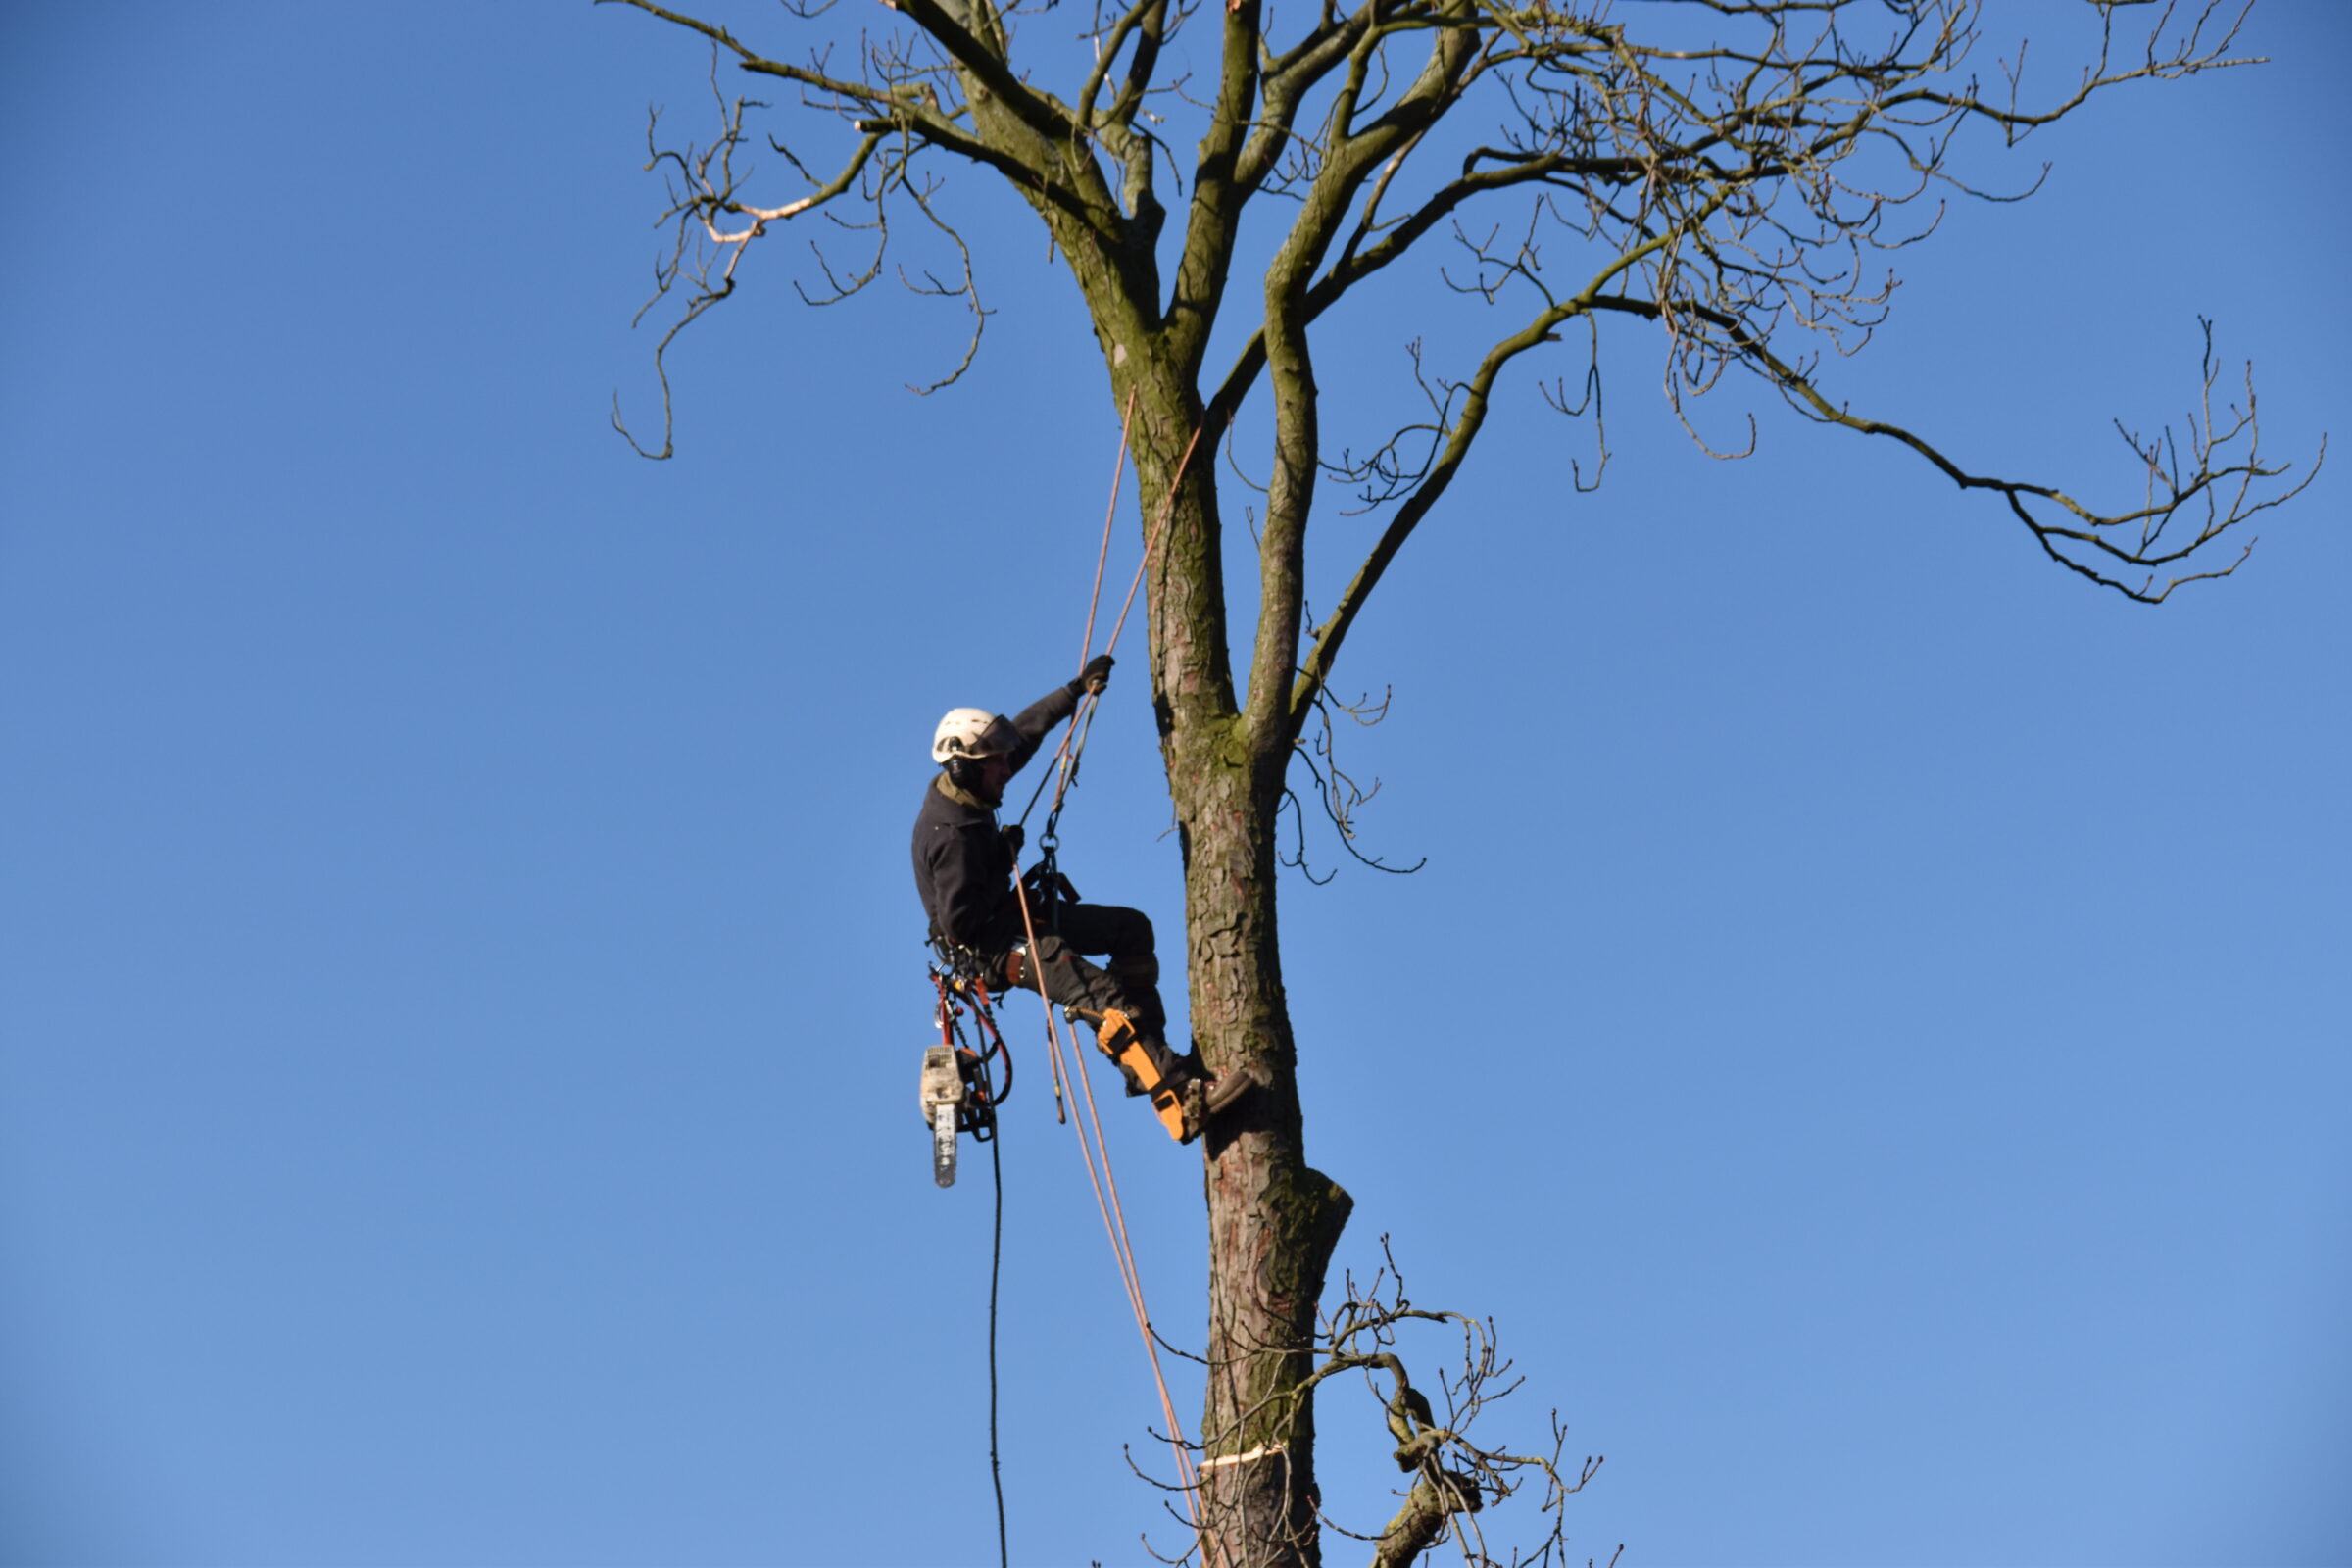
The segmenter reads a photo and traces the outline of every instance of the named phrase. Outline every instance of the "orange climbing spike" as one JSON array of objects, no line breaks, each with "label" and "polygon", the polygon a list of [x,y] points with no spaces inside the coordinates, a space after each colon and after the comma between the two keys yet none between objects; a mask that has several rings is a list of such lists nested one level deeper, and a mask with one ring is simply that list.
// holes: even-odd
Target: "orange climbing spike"
[{"label": "orange climbing spike", "polygon": [[1172,1138],[1181,1143],[1185,1138],[1185,1120],[1181,1097],[1163,1080],[1155,1063],[1145,1050],[1127,1014],[1115,1008],[1103,1010],[1098,1034],[1098,1049],[1144,1087],[1155,1113]]}]

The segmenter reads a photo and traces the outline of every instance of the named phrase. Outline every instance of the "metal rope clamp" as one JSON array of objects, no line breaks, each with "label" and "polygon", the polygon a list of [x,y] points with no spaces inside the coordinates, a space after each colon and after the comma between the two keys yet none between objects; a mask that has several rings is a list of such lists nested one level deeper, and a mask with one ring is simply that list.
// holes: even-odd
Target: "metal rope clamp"
[{"label": "metal rope clamp", "polygon": [[987,979],[990,967],[989,956],[976,949],[951,941],[943,936],[935,936],[929,942],[942,969],[956,985],[956,989],[961,991],[969,982]]}]

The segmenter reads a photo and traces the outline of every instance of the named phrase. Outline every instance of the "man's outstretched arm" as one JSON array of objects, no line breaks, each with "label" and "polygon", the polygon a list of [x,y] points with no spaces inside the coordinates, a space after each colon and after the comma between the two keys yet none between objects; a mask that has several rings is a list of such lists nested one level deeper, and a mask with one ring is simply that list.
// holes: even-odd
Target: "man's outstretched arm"
[{"label": "man's outstretched arm", "polygon": [[1115,661],[1106,653],[1092,660],[1080,676],[1041,698],[1008,720],[1021,737],[1021,746],[1010,755],[1011,767],[1016,773],[1033,758],[1048,734],[1074,711],[1080,696],[1091,687],[1098,692],[1105,687]]}]

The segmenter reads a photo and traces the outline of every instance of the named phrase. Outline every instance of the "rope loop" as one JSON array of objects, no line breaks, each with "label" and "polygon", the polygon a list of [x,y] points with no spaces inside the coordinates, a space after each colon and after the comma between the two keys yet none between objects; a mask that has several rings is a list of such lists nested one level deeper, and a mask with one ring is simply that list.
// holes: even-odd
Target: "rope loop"
[{"label": "rope loop", "polygon": [[[997,1022],[984,973],[971,951],[943,943],[935,944],[943,958],[929,967],[937,998],[936,1017],[941,1033],[941,1044],[953,1048],[967,1095],[957,1113],[958,1131],[969,1134],[983,1144],[995,1138],[998,1108],[1009,1099],[1014,1083],[1014,1058]],[[971,1036],[966,1038],[964,1019],[971,1018]]]}]

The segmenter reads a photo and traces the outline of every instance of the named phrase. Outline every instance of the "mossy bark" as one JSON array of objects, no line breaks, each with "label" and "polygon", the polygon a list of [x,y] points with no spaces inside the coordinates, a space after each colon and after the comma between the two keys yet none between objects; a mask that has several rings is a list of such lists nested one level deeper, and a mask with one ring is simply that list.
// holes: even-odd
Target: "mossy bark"
[{"label": "mossy bark", "polygon": [[[1275,831],[1289,758],[1289,655],[1252,676],[1263,688],[1247,711],[1234,683],[1214,459],[1220,435],[1199,393],[1202,333],[1185,313],[1159,314],[1156,270],[1132,242],[1134,230],[1076,168],[1064,185],[1028,194],[1064,254],[1089,307],[1116,408],[1135,407],[1130,435],[1147,541],[1156,540],[1141,612],[1150,653],[1152,701],[1179,829],[1186,882],[1186,956],[1194,1041],[1211,1072],[1249,1074],[1259,1085],[1218,1118],[1201,1142],[1209,1253],[1208,1388],[1199,1434],[1211,1462],[1202,1469],[1203,1568],[1303,1568],[1320,1563],[1311,1399],[1304,1393],[1325,1271],[1350,1206],[1347,1193],[1305,1162],[1295,1046],[1285,1002],[1278,936]],[[1024,133],[979,103],[981,124],[992,135],[1017,144]]]},{"label": "mossy bark", "polygon": [[1172,495],[1152,580],[1147,621],[1163,758],[1178,821],[1186,883],[1186,961],[1194,1041],[1212,1072],[1249,1074],[1259,1085],[1214,1122],[1201,1142],[1209,1253],[1208,1388],[1200,1434],[1213,1462],[1201,1471],[1207,1564],[1220,1568],[1318,1564],[1313,1410],[1301,1389],[1310,1371],[1317,1308],[1329,1261],[1350,1206],[1345,1191],[1306,1164],[1294,1038],[1285,1001],[1279,939],[1275,831],[1289,748],[1265,746],[1238,706],[1228,657],[1219,530],[1209,454],[1192,441],[1202,415],[1182,388],[1161,383],[1139,394],[1135,443],[1149,529],[1159,524],[1159,499]]}]

